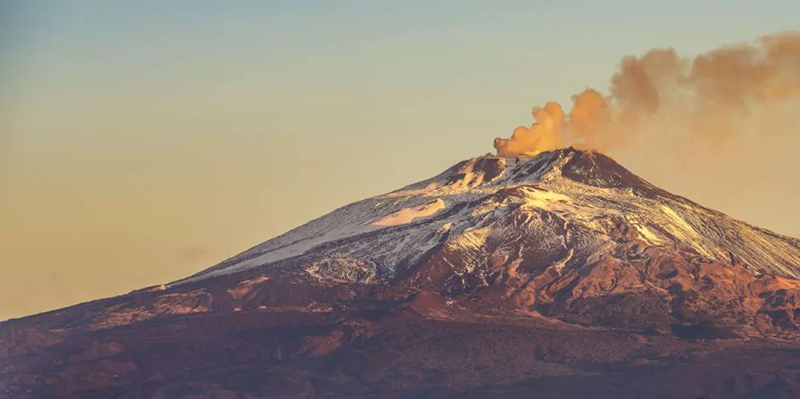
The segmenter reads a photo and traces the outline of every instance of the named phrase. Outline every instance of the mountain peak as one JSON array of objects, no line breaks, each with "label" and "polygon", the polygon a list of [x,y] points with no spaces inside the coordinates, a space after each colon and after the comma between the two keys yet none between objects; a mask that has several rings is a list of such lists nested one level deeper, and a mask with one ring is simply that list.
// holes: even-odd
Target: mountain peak
[{"label": "mountain peak", "polygon": [[654,187],[606,155],[595,151],[588,151],[578,150],[572,147],[560,151],[559,157],[569,158],[561,169],[562,175],[567,178],[597,187],[612,188],[621,188],[626,187],[638,189],[650,189]]},{"label": "mountain peak", "polygon": [[490,184],[498,185],[534,183],[545,177],[562,177],[579,183],[602,188],[628,188],[636,190],[643,194],[652,195],[652,191],[658,189],[634,174],[605,154],[592,150],[584,150],[572,146],[543,152],[532,157],[528,156],[507,157],[488,155],[469,159],[458,163],[439,175],[427,180],[407,186],[396,193],[413,193],[434,192],[433,188],[447,187],[449,192],[469,190],[478,186]]},{"label": "mountain peak", "polygon": [[[669,246],[690,252],[710,261],[737,262],[753,273],[769,273],[800,278],[800,250],[794,241],[758,229],[655,187],[602,153],[569,147],[541,153],[533,157],[481,156],[462,161],[434,177],[388,193],[347,205],[197,274],[181,282],[190,282],[216,276],[266,268],[302,268],[321,265],[315,275],[326,275],[324,268],[347,269],[359,264],[359,270],[374,270],[374,281],[390,281],[409,273],[432,252],[447,247],[453,250],[483,246],[510,231],[526,231],[549,240],[530,244],[542,253],[555,253],[555,249],[571,246],[561,235],[564,229],[578,229],[570,237],[583,236],[582,245],[609,246],[608,239],[640,240],[644,246]],[[574,255],[593,252],[587,248],[572,248]]]}]

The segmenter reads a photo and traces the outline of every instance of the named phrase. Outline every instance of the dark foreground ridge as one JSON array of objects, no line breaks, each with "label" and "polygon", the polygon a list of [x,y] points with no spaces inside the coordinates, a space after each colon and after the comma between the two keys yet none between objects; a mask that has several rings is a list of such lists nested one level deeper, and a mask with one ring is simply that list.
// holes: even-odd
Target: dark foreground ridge
[{"label": "dark foreground ridge", "polygon": [[659,189],[602,154],[568,148],[525,158],[482,157],[464,161],[435,177],[391,193],[350,204],[185,280],[0,324],[0,398],[262,398],[358,397],[683,398],[800,398],[800,242],[760,229]]}]

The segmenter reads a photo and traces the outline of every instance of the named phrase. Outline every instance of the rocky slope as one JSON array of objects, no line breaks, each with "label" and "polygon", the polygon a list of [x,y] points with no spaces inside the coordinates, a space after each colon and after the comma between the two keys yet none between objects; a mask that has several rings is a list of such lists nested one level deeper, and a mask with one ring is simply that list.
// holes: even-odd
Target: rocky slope
[{"label": "rocky slope", "polygon": [[525,158],[480,157],[460,163],[434,178],[343,207],[182,281],[0,324],[0,397],[311,397],[320,396],[415,397],[485,396],[601,397],[798,397],[800,386],[800,242],[741,222],[653,186],[602,154],[568,148]]}]

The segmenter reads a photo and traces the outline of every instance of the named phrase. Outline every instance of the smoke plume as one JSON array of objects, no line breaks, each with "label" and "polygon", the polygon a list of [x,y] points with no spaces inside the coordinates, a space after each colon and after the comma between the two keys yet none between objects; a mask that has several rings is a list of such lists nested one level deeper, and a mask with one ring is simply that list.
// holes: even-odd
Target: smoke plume
[{"label": "smoke plume", "polygon": [[549,102],[542,108],[533,108],[534,123],[527,127],[517,127],[509,139],[496,138],[494,144],[499,156],[535,155],[540,152],[570,145],[604,151],[622,151],[632,148],[656,147],[661,150],[667,149],[686,157],[692,157],[696,150],[741,145],[742,141],[787,131],[786,127],[800,126],[800,61],[800,32],[787,32],[759,38],[755,42],[725,46],[691,58],[680,57],[674,49],[654,49],[641,56],[628,56],[621,59],[619,71],[611,77],[608,96],[589,88],[571,98],[573,103],[568,115],[557,102]]}]

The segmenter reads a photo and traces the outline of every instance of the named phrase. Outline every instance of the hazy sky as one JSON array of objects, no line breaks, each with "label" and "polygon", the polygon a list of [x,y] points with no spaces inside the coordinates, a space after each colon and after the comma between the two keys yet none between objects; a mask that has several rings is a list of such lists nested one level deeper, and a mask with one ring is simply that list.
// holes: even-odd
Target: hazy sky
[{"label": "hazy sky", "polygon": [[[182,278],[342,205],[426,178],[465,158],[491,152],[493,137],[508,136],[515,126],[531,123],[530,108],[554,99],[568,104],[570,96],[588,86],[604,91],[622,56],[669,45],[686,55],[780,31],[799,29],[800,1],[746,1],[384,1],[0,1],[0,319],[25,315]],[[735,186],[720,188],[710,184],[682,184],[678,174],[660,173],[668,164],[648,162],[649,156],[619,155],[620,160],[647,179],[711,207],[785,234],[800,236],[797,205],[799,161],[780,157],[745,167],[753,175]],[[746,158],[690,172],[701,177],[742,169]],[[779,148],[798,150],[799,132]],[[674,165],[683,175],[691,165]]]}]

